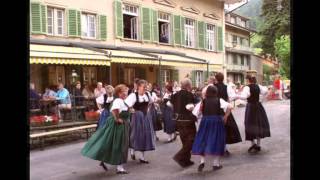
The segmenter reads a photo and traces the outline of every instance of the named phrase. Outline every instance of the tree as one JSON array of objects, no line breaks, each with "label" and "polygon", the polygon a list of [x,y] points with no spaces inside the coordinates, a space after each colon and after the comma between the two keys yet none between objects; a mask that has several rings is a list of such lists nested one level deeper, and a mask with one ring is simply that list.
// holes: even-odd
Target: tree
[{"label": "tree", "polygon": [[264,0],[262,6],[262,12],[261,16],[263,17],[263,24],[261,25],[261,29],[259,29],[259,35],[261,35],[261,46],[265,54],[271,54],[271,56],[275,56],[275,48],[274,44],[276,39],[280,38],[283,35],[290,35],[290,4],[290,0],[282,0],[281,3],[282,9],[278,10],[277,8],[279,0]]},{"label": "tree", "polygon": [[279,60],[281,65],[279,70],[280,75],[284,77],[290,78],[290,36],[286,35],[284,35],[277,39],[276,40],[274,44],[275,51],[275,55]]}]

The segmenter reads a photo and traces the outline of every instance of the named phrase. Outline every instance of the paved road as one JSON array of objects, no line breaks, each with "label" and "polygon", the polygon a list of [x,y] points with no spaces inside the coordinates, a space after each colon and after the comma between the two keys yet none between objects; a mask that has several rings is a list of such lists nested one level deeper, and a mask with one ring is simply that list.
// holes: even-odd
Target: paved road
[{"label": "paved road", "polygon": [[[262,152],[258,155],[250,155],[246,152],[251,142],[244,142],[228,146],[232,156],[223,159],[223,164],[224,168],[218,171],[212,172],[209,158],[207,161],[207,165],[202,173],[197,172],[197,164],[186,169],[182,169],[172,160],[172,156],[177,152],[181,144],[180,140],[167,144],[163,143],[166,138],[165,134],[159,132],[160,140],[157,144],[156,151],[150,152],[146,154],[146,158],[150,161],[150,164],[140,164],[130,159],[125,167],[131,173],[127,175],[119,175],[115,174],[115,167],[109,166],[109,172],[104,172],[97,161],[81,156],[80,151],[85,142],[83,140],[65,145],[46,148],[44,151],[34,150],[30,152],[30,180],[93,180],[108,179],[113,180],[118,179],[143,180],[167,180],[172,179],[177,180],[192,179],[237,180],[286,180],[290,179],[290,101],[287,100],[283,101],[270,101],[263,104],[267,112],[271,128],[271,137],[262,140]],[[242,137],[244,138],[244,127],[243,125],[245,108],[238,108],[233,112],[241,132]],[[196,155],[191,158],[197,163],[200,161]]]}]

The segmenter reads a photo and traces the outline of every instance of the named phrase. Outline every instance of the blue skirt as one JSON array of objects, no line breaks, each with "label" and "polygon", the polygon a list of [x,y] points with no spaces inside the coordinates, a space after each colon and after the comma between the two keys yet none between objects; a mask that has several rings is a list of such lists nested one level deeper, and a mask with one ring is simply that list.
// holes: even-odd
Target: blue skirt
[{"label": "blue skirt", "polygon": [[165,106],[163,109],[163,118],[164,128],[164,132],[170,134],[175,132],[176,128],[176,123],[173,119],[173,109],[171,107]]},{"label": "blue skirt", "polygon": [[132,114],[130,124],[130,140],[129,147],[137,151],[150,151],[155,150],[155,132],[153,127],[152,116],[151,111],[149,111],[145,116],[144,113],[140,111],[136,111],[136,112]]},{"label": "blue skirt", "polygon": [[104,126],[105,125],[110,114],[110,111],[106,109],[105,109],[101,112],[100,117],[98,122],[97,129],[98,129]]},{"label": "blue skirt", "polygon": [[225,138],[225,130],[223,121],[222,116],[212,115],[208,116],[203,116],[200,125],[199,129],[196,135],[194,143],[193,142],[192,153],[194,155],[216,155],[221,156],[224,154],[225,148],[226,139]]}]

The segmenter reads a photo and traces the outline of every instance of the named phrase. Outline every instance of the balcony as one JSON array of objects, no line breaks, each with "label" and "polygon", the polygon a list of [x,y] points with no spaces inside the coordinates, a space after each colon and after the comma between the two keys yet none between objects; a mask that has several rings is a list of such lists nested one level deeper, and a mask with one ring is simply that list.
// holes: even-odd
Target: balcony
[{"label": "balcony", "polygon": [[234,71],[245,71],[249,70],[249,67],[244,65],[240,65],[228,64],[227,66],[227,70]]},{"label": "balcony", "polygon": [[243,46],[238,44],[234,47],[232,42],[227,42],[226,40],[225,45],[227,48],[230,48],[234,50],[247,51],[253,52],[253,49],[250,47]]}]

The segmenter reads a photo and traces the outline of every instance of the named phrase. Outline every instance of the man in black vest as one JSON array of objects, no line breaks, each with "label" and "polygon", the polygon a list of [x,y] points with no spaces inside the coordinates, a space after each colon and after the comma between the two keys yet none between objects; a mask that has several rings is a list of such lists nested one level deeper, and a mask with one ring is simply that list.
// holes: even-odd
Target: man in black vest
[{"label": "man in black vest", "polygon": [[179,133],[182,144],[182,148],[180,150],[173,158],[180,166],[185,167],[191,166],[195,163],[191,161],[191,151],[193,143],[196,134],[196,130],[195,121],[198,119],[192,114],[192,110],[196,101],[194,96],[191,92],[192,83],[190,79],[186,78],[181,81],[181,90],[173,95],[170,101],[173,105],[174,112],[177,116],[176,126]]}]

